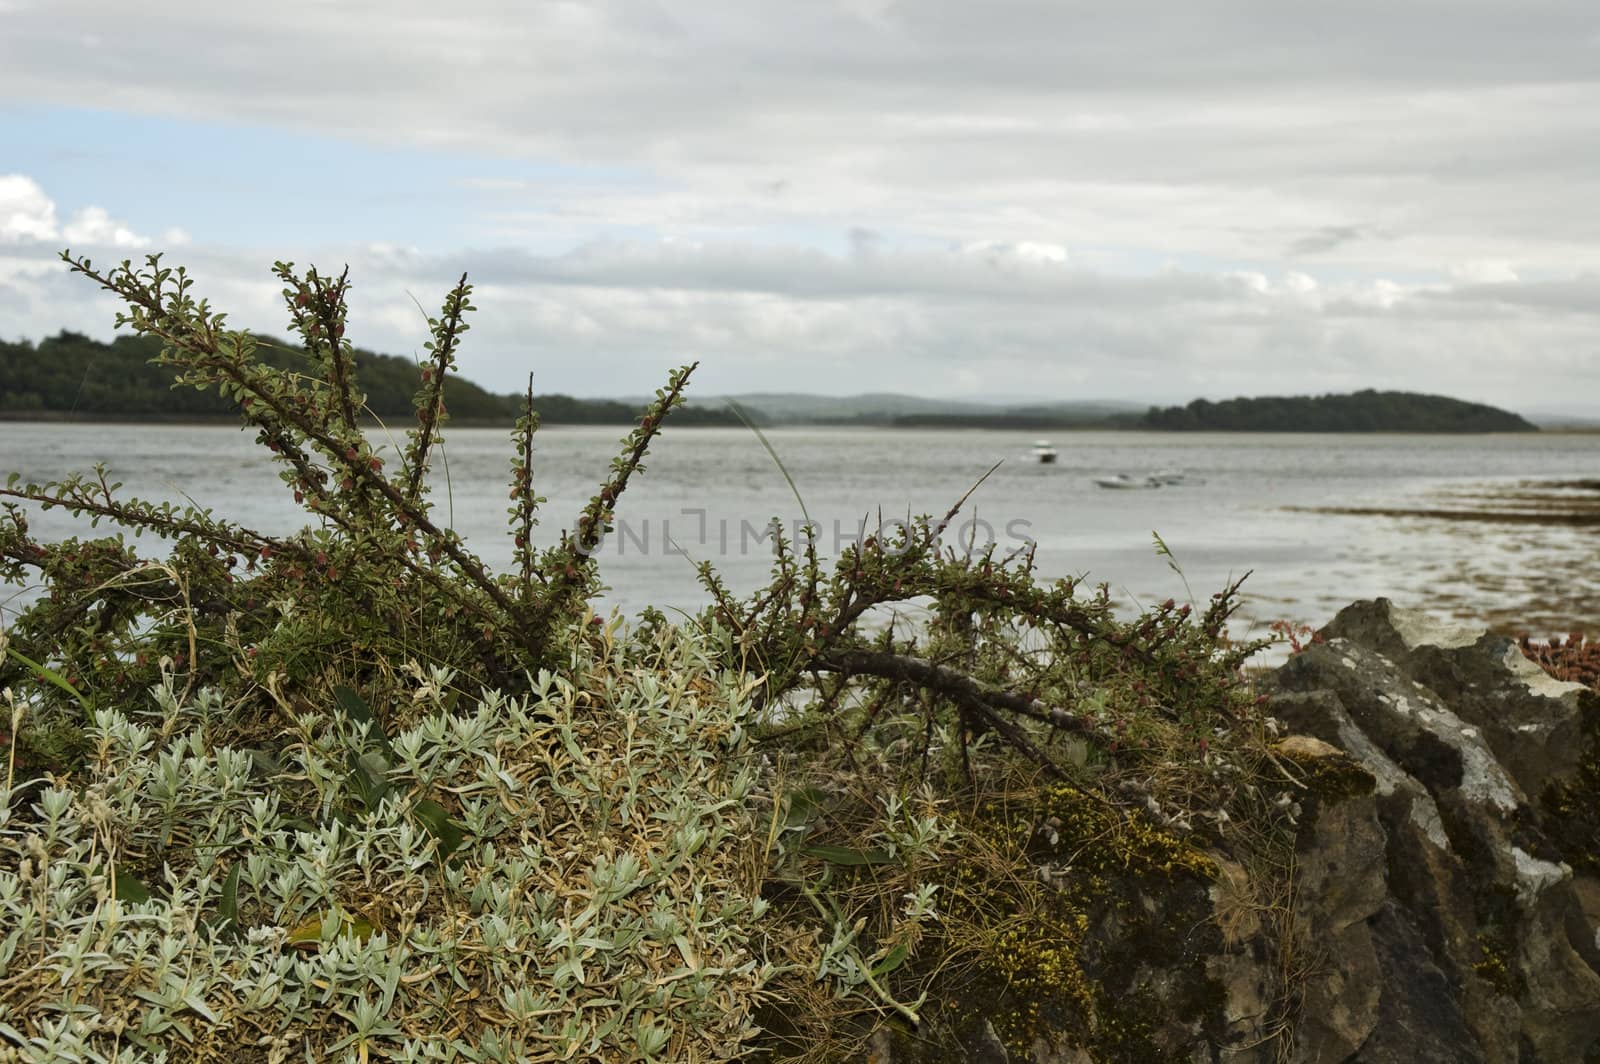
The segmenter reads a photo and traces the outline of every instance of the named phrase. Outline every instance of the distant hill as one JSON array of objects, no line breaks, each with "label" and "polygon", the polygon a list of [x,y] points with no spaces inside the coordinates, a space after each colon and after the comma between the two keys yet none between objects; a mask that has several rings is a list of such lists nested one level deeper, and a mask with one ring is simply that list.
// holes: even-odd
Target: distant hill
[{"label": "distant hill", "polygon": [[1137,428],[1186,431],[1335,432],[1398,432],[1463,433],[1539,431],[1536,426],[1518,415],[1495,407],[1441,396],[1407,392],[1366,390],[1353,393],[1316,396],[1237,398],[1215,403],[1201,398],[1182,407],[1152,408],[1137,422]]},{"label": "distant hill", "polygon": [[[996,427],[1000,428],[1073,427],[1109,424],[1119,416],[1136,418],[1143,409],[1140,404],[1109,400],[1068,401],[1020,405],[989,401],[934,399],[895,393],[870,393],[839,397],[790,393],[754,393],[727,397],[749,412],[762,415],[768,423],[889,425],[899,427]],[[713,404],[722,401],[723,396],[704,401]]]},{"label": "distant hill", "polygon": [[869,393],[847,396],[832,396],[798,393],[749,393],[708,398],[704,402],[715,403],[731,400],[747,411],[758,412],[773,422],[815,423],[847,421],[885,423],[897,416],[925,413],[981,412],[990,409],[986,404],[971,401],[931,399],[895,393]]},{"label": "distant hill", "polygon": [[[1176,430],[1375,432],[1465,432],[1538,431],[1534,423],[1495,407],[1426,394],[1368,390],[1345,395],[1245,398],[1161,408],[1111,400],[1010,403],[926,398],[894,393],[831,396],[797,393],[757,393],[694,399],[674,413],[675,425],[742,425],[725,400],[731,399],[756,423],[1043,431],[1088,428],[1132,428]],[[211,392],[172,388],[170,369],[152,364],[161,344],[146,337],[122,336],[107,344],[69,330],[37,343],[0,341],[0,418],[191,421],[234,418],[234,408]],[[420,377],[414,359],[356,349],[357,376],[371,412],[381,420],[409,422]],[[591,399],[551,393],[534,397],[536,408],[545,424],[631,424],[648,400]],[[456,424],[510,425],[521,409],[521,396],[494,393],[458,376],[447,386],[446,402]],[[305,368],[306,356],[300,346],[259,335],[258,358],[281,369]]]},{"label": "distant hill", "polygon": [[1131,410],[1106,404],[1063,404],[1054,406],[1038,406],[996,408],[984,413],[932,413],[903,415],[892,418],[894,427],[912,428],[984,428],[1038,431],[1050,430],[1135,428],[1141,416],[1136,409]]},{"label": "distant hill", "polygon": [[1568,431],[1577,430],[1591,431],[1600,429],[1600,407],[1593,407],[1586,409],[1578,408],[1560,409],[1538,408],[1523,411],[1524,415],[1531,421],[1543,429],[1564,430]]},{"label": "distant hill", "polygon": [[[38,343],[0,341],[0,418],[72,418],[90,420],[200,420],[233,417],[234,407],[213,392],[172,388],[172,369],[150,362],[160,353],[160,342],[145,337],[119,336],[109,345],[68,330]],[[356,349],[357,378],[371,412],[380,419],[407,422],[414,416],[413,397],[419,387],[418,365],[412,359]],[[519,415],[522,397],[492,393],[458,376],[446,384],[446,402],[452,419],[459,424],[510,424]],[[534,397],[542,422],[549,424],[630,424],[645,405],[553,394]],[[260,335],[257,355],[262,362],[284,369],[304,368],[307,360],[300,346]],[[725,408],[685,408],[674,414],[676,424],[740,424]]]}]

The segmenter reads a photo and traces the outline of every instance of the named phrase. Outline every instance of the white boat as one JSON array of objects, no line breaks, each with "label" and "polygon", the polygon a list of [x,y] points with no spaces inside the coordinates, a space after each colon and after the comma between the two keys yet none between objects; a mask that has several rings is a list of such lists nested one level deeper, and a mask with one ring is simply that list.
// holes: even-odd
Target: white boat
[{"label": "white boat", "polygon": [[1036,461],[1042,464],[1052,464],[1056,462],[1058,454],[1049,440],[1036,440],[1033,445],[1032,455]]},{"label": "white boat", "polygon": [[1094,483],[1102,488],[1113,489],[1147,489],[1158,488],[1162,486],[1162,482],[1152,477],[1136,478],[1124,473],[1094,478]]}]

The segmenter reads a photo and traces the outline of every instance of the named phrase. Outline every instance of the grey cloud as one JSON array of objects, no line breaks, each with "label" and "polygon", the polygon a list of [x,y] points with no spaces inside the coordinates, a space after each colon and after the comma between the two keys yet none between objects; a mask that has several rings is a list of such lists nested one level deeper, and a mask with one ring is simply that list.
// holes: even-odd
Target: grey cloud
[{"label": "grey cloud", "polygon": [[1288,245],[1287,253],[1294,256],[1317,255],[1363,239],[1366,235],[1364,227],[1356,225],[1340,225],[1338,226],[1325,226],[1293,241]]},{"label": "grey cloud", "polygon": [[4,312],[11,321],[22,321],[30,307],[30,301],[20,288],[4,283],[0,283],[0,312]]},{"label": "grey cloud", "polygon": [[[860,300],[882,297],[936,298],[967,303],[1079,303],[1133,309],[1159,304],[1214,300],[1245,293],[1237,278],[1173,270],[1142,278],[1119,278],[1057,263],[1026,258],[1013,246],[985,246],[969,251],[908,251],[894,248],[881,240],[852,233],[852,255],[840,258],[810,248],[761,245],[599,242],[556,256],[540,256],[514,250],[476,250],[415,264],[441,280],[467,272],[499,286],[529,284],[614,289],[654,289],[722,293],[760,293],[810,300]],[[388,267],[387,258],[373,264]]]},{"label": "grey cloud", "polygon": [[[667,4],[644,0],[534,5],[503,0],[459,12],[413,2],[291,0],[269,7],[178,1],[163,5],[159,33],[147,11],[103,0],[51,0],[0,16],[0,90],[8,98],[284,125],[346,136],[634,168],[685,190],[630,211],[650,225],[757,229],[772,224],[900,229],[960,240],[1045,239],[1270,262],[1286,254],[1283,238],[1240,240],[1240,218],[1305,238],[1354,219],[1408,234],[1408,241],[1379,249],[1348,240],[1315,252],[1369,265],[1443,271],[1460,244],[1476,257],[1549,256],[1570,267],[1600,240],[1600,216],[1591,210],[1600,163],[1600,10],[1583,0],[1283,4],[1261,0],[1192,5],[933,0],[912,4]],[[574,189],[561,209],[599,225],[620,194]]]},{"label": "grey cloud", "polygon": [[[467,377],[509,390],[532,368],[542,389],[634,395],[656,385],[672,365],[701,360],[697,391],[710,393],[785,386],[826,390],[910,390],[928,394],[1016,394],[1182,401],[1192,397],[1382,386],[1438,390],[1515,405],[1600,386],[1600,367],[1592,360],[1592,317],[1543,313],[1539,308],[1594,306],[1595,280],[1406,288],[1359,282],[1316,289],[1285,276],[1187,274],[1174,271],[1124,277],[1036,261],[998,275],[977,255],[883,247],[869,255],[839,257],[721,245],[690,248],[606,244],[547,258],[509,251],[442,256],[385,248],[330,248],[334,261],[350,261],[356,283],[351,330],[360,343],[396,353],[417,352],[425,336],[411,294],[431,308],[462,267],[476,280],[479,311],[461,361]],[[185,252],[203,294],[231,312],[234,325],[281,332],[283,316],[275,286],[252,256],[198,246]],[[64,307],[106,336],[113,308],[82,279],[51,271],[7,283],[33,296],[21,323],[35,336],[60,327]],[[1559,386],[1525,370],[1529,358],[1560,374]]]},{"label": "grey cloud", "polygon": [[[353,263],[363,341],[400,352],[421,343],[410,290],[429,306],[462,269],[482,283],[467,372],[503,389],[536,357],[543,385],[574,391],[645,391],[669,362],[705,356],[702,388],[875,386],[947,393],[972,388],[974,365],[996,390],[1161,398],[1388,384],[1515,400],[1600,384],[1590,351],[1600,254],[1600,10],[1586,0],[1215,4],[998,2],[673,4],[643,0],[534,5],[506,0],[453,9],[404,0],[245,5],[176,0],[153,12],[103,0],[39,0],[0,13],[0,91],[6,99],[254,123],[545,163],[617,166],[647,183],[461,177],[483,206],[481,228],[450,247],[186,248],[182,255],[238,324],[281,329],[269,259]],[[109,321],[107,302],[60,276],[0,276],[30,301],[20,318],[35,333],[59,327],[70,312]],[[1497,261],[1530,282],[1447,284],[1457,265]],[[32,269],[46,248],[6,247],[0,271]],[[1524,370],[1531,361],[1564,368],[1559,386]],[[1321,287],[1288,280],[1314,258]],[[1028,253],[1040,246],[1065,248],[1064,262]],[[119,217],[112,174],[102,206]]]},{"label": "grey cloud", "polygon": [[1420,298],[1431,303],[1452,304],[1477,309],[1487,314],[1501,313],[1518,310],[1540,314],[1559,313],[1595,317],[1600,316],[1600,276],[1588,275],[1565,279],[1508,283],[1462,285],[1450,288],[1420,293]]}]

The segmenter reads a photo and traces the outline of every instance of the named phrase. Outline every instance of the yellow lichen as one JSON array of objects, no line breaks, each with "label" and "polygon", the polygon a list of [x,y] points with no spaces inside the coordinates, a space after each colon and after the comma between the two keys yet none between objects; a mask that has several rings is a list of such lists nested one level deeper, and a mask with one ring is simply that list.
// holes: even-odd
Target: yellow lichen
[{"label": "yellow lichen", "polygon": [[[1131,966],[1177,958],[1181,948],[1161,904],[1176,879],[1210,880],[1217,874],[1214,862],[1195,845],[1141,813],[1123,810],[1098,793],[1068,784],[1055,784],[1007,801],[988,803],[963,824],[963,832],[979,843],[972,855],[952,869],[947,889],[946,929],[953,952],[972,959],[963,984],[948,1000],[958,1020],[987,1021],[1009,1052],[1025,1056],[1039,1038],[1051,1043],[1065,1037],[1125,1059],[1160,1059],[1152,1043],[1149,1016],[1161,1010],[1136,983]],[[1124,966],[1113,972],[1102,970],[1109,960],[1088,949],[1096,928],[1115,925],[1114,936],[1150,947],[1125,951],[1114,963]],[[1037,871],[1037,876],[997,875],[997,864]],[[1156,942],[1169,941],[1165,958]]]}]

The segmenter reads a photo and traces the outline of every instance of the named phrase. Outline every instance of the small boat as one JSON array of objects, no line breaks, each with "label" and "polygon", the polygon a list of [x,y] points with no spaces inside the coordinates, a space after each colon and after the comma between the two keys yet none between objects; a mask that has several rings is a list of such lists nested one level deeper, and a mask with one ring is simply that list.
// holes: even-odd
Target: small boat
[{"label": "small boat", "polygon": [[1174,469],[1163,469],[1155,471],[1149,475],[1149,479],[1165,486],[1198,485],[1206,483],[1203,479],[1191,477],[1182,470]]},{"label": "small boat", "polygon": [[1124,473],[1120,473],[1112,475],[1094,478],[1094,483],[1100,487],[1110,489],[1147,489],[1158,488],[1162,486],[1162,482],[1152,477],[1136,478]]},{"label": "small boat", "polygon": [[1059,454],[1048,440],[1036,440],[1033,445],[1032,455],[1036,461],[1042,464],[1054,464]]}]

